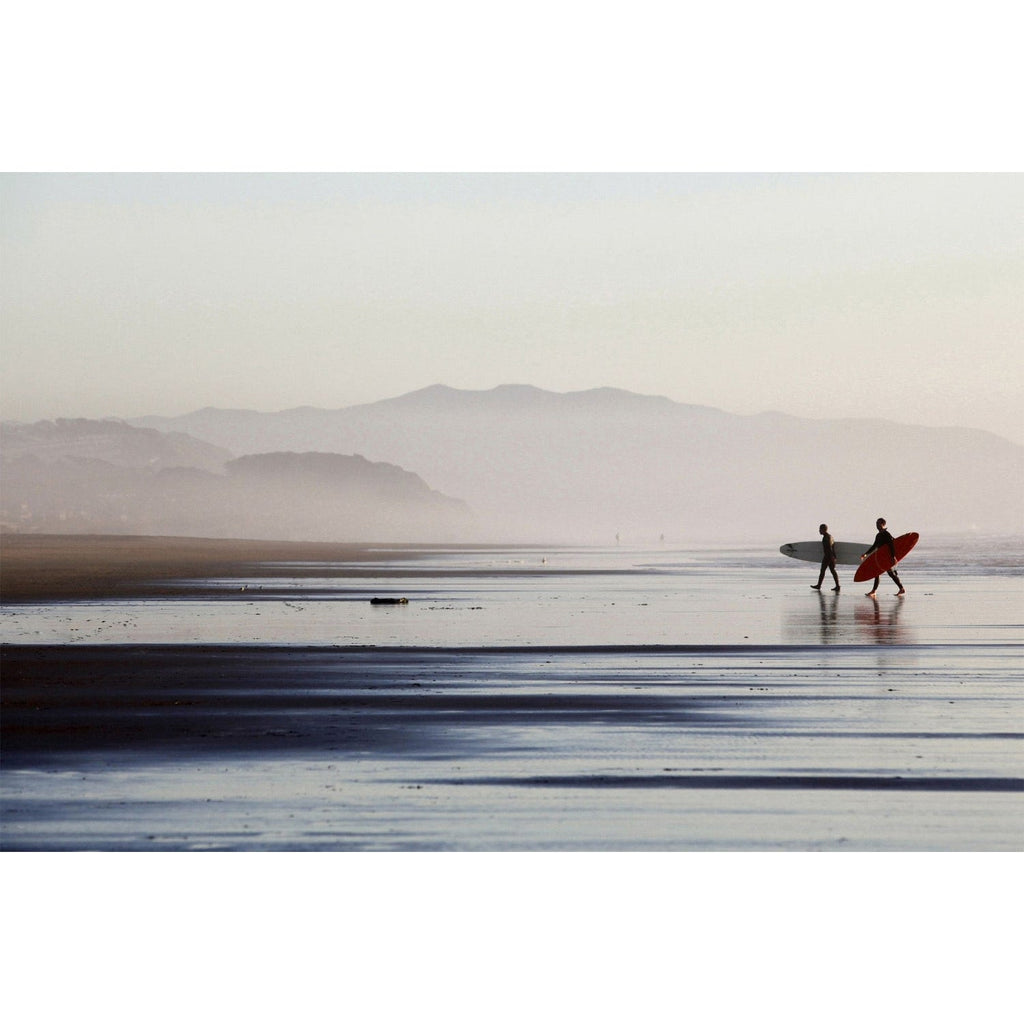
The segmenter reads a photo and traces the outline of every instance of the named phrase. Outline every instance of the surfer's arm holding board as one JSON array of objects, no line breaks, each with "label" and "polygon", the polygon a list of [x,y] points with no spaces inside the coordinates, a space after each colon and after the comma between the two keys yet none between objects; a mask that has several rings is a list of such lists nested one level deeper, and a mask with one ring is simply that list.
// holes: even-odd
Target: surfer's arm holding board
[{"label": "surfer's arm holding board", "polygon": [[860,556],[861,561],[877,549],[884,544],[889,548],[893,561],[893,567],[900,561],[897,555],[896,547],[894,539],[891,534],[885,527],[885,521],[880,519],[876,525],[879,531],[871,547]]}]

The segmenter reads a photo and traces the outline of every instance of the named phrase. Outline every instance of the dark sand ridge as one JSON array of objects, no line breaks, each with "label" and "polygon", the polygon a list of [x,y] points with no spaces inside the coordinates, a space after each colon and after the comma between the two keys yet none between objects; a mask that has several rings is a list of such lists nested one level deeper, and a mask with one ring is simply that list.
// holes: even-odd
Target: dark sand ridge
[{"label": "dark sand ridge", "polygon": [[[576,724],[626,719],[634,724],[672,720],[677,727],[697,714],[706,725],[721,713],[712,700],[681,703],[673,696],[623,694],[614,687],[599,687],[595,693],[526,693],[505,683],[509,665],[520,656],[537,657],[527,650],[283,648],[218,645],[20,646],[3,646],[2,731],[3,766],[31,765],[96,753],[159,757],[288,754],[334,756],[371,749],[394,756],[452,756],[457,749],[476,747],[480,730],[570,719]],[[551,662],[578,652],[548,649],[543,654]],[[479,693],[477,685],[492,682],[495,693]]]},{"label": "dark sand ridge", "polygon": [[[24,602],[132,597],[188,596],[188,592],[172,581],[226,576],[267,577],[281,574],[272,563],[310,563],[308,567],[290,566],[288,575],[347,578],[387,575],[379,569],[356,568],[343,563],[391,561],[397,557],[412,560],[424,553],[423,545],[297,542],[145,536],[0,534],[0,598],[5,602]],[[433,545],[432,550],[458,550],[458,545]]]}]

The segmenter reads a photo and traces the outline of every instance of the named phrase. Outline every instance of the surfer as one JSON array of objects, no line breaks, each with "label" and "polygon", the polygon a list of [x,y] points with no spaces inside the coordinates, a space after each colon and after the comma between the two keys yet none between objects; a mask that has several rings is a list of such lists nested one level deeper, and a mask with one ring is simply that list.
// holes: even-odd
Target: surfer
[{"label": "surfer", "polygon": [[816,585],[811,585],[813,589],[820,590],[825,576],[826,570],[830,571],[837,585],[831,589],[835,592],[840,592],[840,584],[836,569],[835,542],[828,530],[827,524],[821,524],[818,529],[822,537],[823,556],[821,562],[819,578]]},{"label": "surfer", "polygon": [[[861,557],[861,561],[874,551],[884,545],[889,548],[893,561],[893,565],[887,572],[888,576],[895,582],[899,589],[897,596],[905,594],[905,590],[896,571],[896,567],[898,563],[894,538],[886,528],[886,521],[883,517],[876,520],[877,535],[872,545]],[[880,576],[875,576],[872,588],[865,596],[874,597],[880,581]]]}]

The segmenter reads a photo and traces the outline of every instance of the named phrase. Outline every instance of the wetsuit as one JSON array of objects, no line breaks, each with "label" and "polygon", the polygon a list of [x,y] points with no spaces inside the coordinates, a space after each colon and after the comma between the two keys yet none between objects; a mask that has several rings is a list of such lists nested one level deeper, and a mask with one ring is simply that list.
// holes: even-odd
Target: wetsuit
[{"label": "wetsuit", "polygon": [[[865,556],[870,554],[884,545],[888,546],[893,560],[893,567],[887,571],[888,576],[894,581],[901,591],[904,589],[896,570],[896,563],[897,557],[894,539],[887,529],[882,528],[877,534],[872,546],[865,552]],[[875,592],[879,584],[880,576],[875,576],[871,592]]]},{"label": "wetsuit", "polygon": [[822,585],[826,571],[831,571],[836,583],[836,589],[838,589],[840,584],[836,570],[836,565],[834,544],[834,540],[830,533],[824,533],[822,537],[823,555],[820,570],[819,579],[815,588],[819,590]]}]

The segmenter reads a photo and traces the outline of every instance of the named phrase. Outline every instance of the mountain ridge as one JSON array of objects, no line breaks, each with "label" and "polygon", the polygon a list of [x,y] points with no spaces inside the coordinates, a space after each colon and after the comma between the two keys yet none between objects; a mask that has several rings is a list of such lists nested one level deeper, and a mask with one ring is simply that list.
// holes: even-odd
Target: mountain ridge
[{"label": "mountain ridge", "polygon": [[[304,407],[273,413],[209,408],[179,417],[142,417],[125,425],[205,442],[234,459],[276,453],[341,455],[396,467],[417,477],[431,491],[465,503],[451,524],[466,532],[445,539],[485,542],[607,543],[612,541],[681,543],[722,539],[815,537],[818,522],[828,522],[840,536],[862,535],[882,513],[894,528],[929,533],[955,533],[973,529],[997,534],[1024,532],[1024,446],[978,428],[907,425],[877,418],[811,419],[775,411],[741,415],[609,387],[559,394],[526,385],[503,385],[484,392],[433,385],[405,395],[335,410]],[[388,499],[380,499],[378,513],[387,512]],[[278,511],[287,520],[287,499]]]},{"label": "mountain ridge", "polygon": [[106,419],[165,431],[167,423],[186,421],[195,417],[213,415],[220,417],[241,416],[257,419],[305,414],[324,416],[383,407],[390,408],[410,400],[439,396],[447,400],[469,397],[474,400],[484,399],[488,396],[514,396],[517,400],[526,395],[547,396],[552,399],[577,399],[584,396],[621,396],[624,400],[657,404],[664,408],[698,410],[730,418],[745,420],[772,418],[799,421],[803,423],[872,424],[929,431],[972,432],[998,439],[1016,448],[1024,447],[1004,436],[986,428],[948,424],[933,426],[875,416],[810,417],[774,409],[766,409],[751,413],[733,413],[712,405],[680,402],[663,395],[640,393],[609,386],[558,392],[526,384],[503,384],[487,389],[464,389],[442,384],[432,384],[409,392],[372,401],[342,406],[324,406],[304,405],[271,410],[214,406],[206,406],[181,414],[150,414],[144,416]]},{"label": "mountain ridge", "polygon": [[146,418],[132,422],[154,427],[182,429],[240,454],[267,449],[341,451],[406,466],[443,492],[465,499],[485,525],[486,539],[509,540],[555,537],[569,541],[598,542],[619,536],[714,539],[719,533],[795,536],[797,523],[813,538],[818,523],[849,515],[858,534],[886,508],[889,520],[913,521],[913,528],[947,532],[971,526],[1014,533],[1021,525],[1024,446],[974,428],[912,426],[875,418],[812,419],[774,411],[745,415],[611,388],[559,393],[519,384],[475,392],[433,385],[407,394],[357,406],[260,414],[240,420],[224,413],[198,420]]}]

